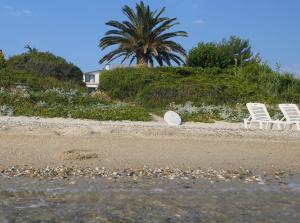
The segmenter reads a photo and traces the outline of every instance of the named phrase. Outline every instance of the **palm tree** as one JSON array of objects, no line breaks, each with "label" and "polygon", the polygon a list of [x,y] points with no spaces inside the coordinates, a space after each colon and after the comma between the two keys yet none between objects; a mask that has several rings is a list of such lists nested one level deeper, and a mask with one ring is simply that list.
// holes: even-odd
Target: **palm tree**
[{"label": "palm tree", "polygon": [[118,58],[123,57],[122,63],[130,58],[130,64],[132,64],[135,59],[138,65],[143,66],[153,65],[155,59],[161,67],[164,63],[170,66],[172,61],[179,65],[184,62],[184,57],[186,56],[186,52],[181,45],[169,39],[176,37],[187,37],[187,33],[183,31],[166,32],[166,31],[180,23],[176,22],[177,18],[162,17],[162,15],[165,11],[165,7],[159,10],[151,11],[150,7],[145,5],[143,2],[136,4],[136,11],[126,5],[121,9],[128,19],[127,21],[120,22],[112,20],[105,24],[114,28],[114,29],[108,31],[100,41],[99,47],[103,50],[111,46],[116,46],[118,47],[104,56],[100,61],[100,63],[109,62]]}]

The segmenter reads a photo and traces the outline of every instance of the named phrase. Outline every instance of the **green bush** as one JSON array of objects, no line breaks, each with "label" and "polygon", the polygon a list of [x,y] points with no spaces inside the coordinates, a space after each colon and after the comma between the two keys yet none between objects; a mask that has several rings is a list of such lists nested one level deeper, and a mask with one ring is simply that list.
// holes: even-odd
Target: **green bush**
[{"label": "green bush", "polygon": [[[178,113],[182,117],[183,121],[187,121],[204,122],[211,123],[217,120],[224,120],[230,122],[241,122],[250,115],[248,112],[245,105],[241,104],[229,105],[224,104],[222,105],[195,104],[191,102],[187,102],[183,104],[178,104],[172,103],[168,106],[164,112],[167,110],[172,110]],[[281,119],[283,116],[279,109],[277,105],[267,105],[267,108],[271,116],[275,119]]]},{"label": "green bush", "polygon": [[[168,100],[168,104],[174,98],[177,92],[174,92],[184,81],[188,92],[191,84],[202,85],[201,81],[197,81],[198,78],[202,78],[214,76],[230,75],[231,71],[229,70],[224,70],[217,68],[206,69],[198,68],[178,68],[162,67],[160,68],[131,68],[115,69],[111,71],[107,71],[103,72],[100,78],[101,86],[100,84],[101,89],[107,92],[109,96],[115,99],[128,100],[136,100],[138,95],[141,97],[147,97],[149,91],[154,91],[153,94],[155,98],[159,98],[161,100]],[[151,88],[156,88],[161,89],[161,92],[155,92],[155,89]],[[162,95],[169,97],[165,99],[161,97]],[[197,83],[192,82],[196,80]]]},{"label": "green bush", "polygon": [[109,93],[112,98],[122,99],[134,99],[139,92],[143,90],[144,87],[153,82],[164,78],[166,74],[157,69],[139,68],[124,68],[122,69],[114,69],[112,72],[108,71],[103,72],[100,78],[101,86],[100,84],[101,89]]},{"label": "green bush", "polygon": [[216,43],[214,42],[204,43],[202,42],[198,44],[198,46],[191,49],[188,55],[187,62],[188,66],[195,67],[204,67],[202,68],[213,67],[225,68],[230,67],[237,67],[254,62],[261,61],[258,55],[254,56],[251,48],[249,40],[244,40],[234,36],[231,36],[228,40],[224,39],[220,42]]},{"label": "green bush", "polygon": [[104,72],[101,76],[101,88],[107,92],[110,97],[127,101],[135,102],[147,107],[156,108],[165,108],[169,103],[173,102],[180,104],[190,101],[197,104],[202,104],[202,103],[215,105],[244,103],[252,101],[256,101],[271,104],[286,102],[291,102],[300,103],[300,80],[288,75],[282,75],[273,71],[266,65],[251,63],[238,69],[232,68],[225,69],[215,68],[192,68],[188,67],[174,68],[134,68],[118,69]]},{"label": "green bush", "polygon": [[6,89],[2,87],[0,89],[0,115],[30,116],[51,117],[76,118],[84,119],[103,120],[120,120],[143,121],[149,121],[150,117],[147,111],[143,107],[122,103],[114,103],[100,97],[96,97],[81,91],[75,90],[67,90],[55,88],[53,89],[48,89],[44,91],[33,91],[15,88]]},{"label": "green bush", "polygon": [[48,76],[44,77],[39,75],[26,72],[22,72],[13,70],[6,68],[8,69],[4,69],[0,70],[0,87],[8,88],[15,87],[19,85],[27,87],[34,91],[38,91],[43,90],[54,88],[69,89],[84,89],[78,83],[74,83],[69,81],[61,81],[56,79],[56,78]]},{"label": "green bush", "polygon": [[251,83],[255,88],[255,99],[264,102],[268,104],[285,103],[300,103],[300,80],[292,75],[288,74],[280,74],[273,71],[270,67],[265,64],[260,65],[256,64],[250,64],[239,69],[236,76],[237,80],[242,82]]},{"label": "green bush", "polygon": [[143,121],[150,121],[149,113],[143,108],[133,104],[117,103],[113,102],[105,92],[94,92],[89,94],[86,88],[82,88],[81,81],[82,75],[81,71],[71,64],[66,63],[62,58],[56,57],[49,53],[41,53],[32,48],[29,53],[24,54],[10,58],[8,68],[0,69],[0,115],[29,116],[52,117],[74,118],[100,120],[120,120]]},{"label": "green bush", "polygon": [[29,52],[14,56],[8,59],[7,63],[7,67],[12,70],[24,72],[28,73],[32,73],[47,77],[54,77],[60,80],[69,81],[74,81],[78,83],[82,83],[82,77],[83,73],[79,68],[71,63],[69,63],[64,59],[60,57],[54,55],[48,52],[40,52],[35,49],[29,51]]},{"label": "green bush", "polygon": [[118,103],[114,103],[107,95],[102,92],[97,92],[89,94],[87,90],[79,85],[79,84],[68,81],[61,81],[53,77],[48,76],[44,77],[40,75],[17,71],[13,71],[9,69],[2,69],[0,72],[0,115],[30,116],[51,117],[76,118],[84,119],[105,120],[120,120],[143,121],[149,121],[150,117],[147,111],[142,107],[130,104]]},{"label": "green bush", "polygon": [[188,56],[187,62],[188,66],[195,67],[204,67],[202,68],[211,67],[215,67],[224,68],[228,67],[230,63],[230,59],[223,50],[218,47],[217,44],[211,43],[206,43],[208,44],[203,43],[199,43],[198,46],[190,50]]},{"label": "green bush", "polygon": [[132,106],[128,106],[118,107],[118,108],[107,106],[107,108],[95,108],[77,107],[74,109],[70,110],[69,116],[73,118],[82,118],[86,119],[103,120],[113,120],[115,121],[120,120],[141,121],[149,121],[150,117],[148,113],[144,108],[136,106]]}]

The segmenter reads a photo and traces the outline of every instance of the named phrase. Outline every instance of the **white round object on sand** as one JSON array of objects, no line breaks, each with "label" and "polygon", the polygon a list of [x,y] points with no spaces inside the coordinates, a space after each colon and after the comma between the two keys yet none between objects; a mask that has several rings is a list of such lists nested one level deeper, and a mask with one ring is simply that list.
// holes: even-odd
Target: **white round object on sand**
[{"label": "white round object on sand", "polygon": [[172,111],[167,111],[169,112],[166,112],[164,116],[164,120],[170,125],[173,126],[177,126],[181,125],[182,121],[181,118],[176,112]]}]

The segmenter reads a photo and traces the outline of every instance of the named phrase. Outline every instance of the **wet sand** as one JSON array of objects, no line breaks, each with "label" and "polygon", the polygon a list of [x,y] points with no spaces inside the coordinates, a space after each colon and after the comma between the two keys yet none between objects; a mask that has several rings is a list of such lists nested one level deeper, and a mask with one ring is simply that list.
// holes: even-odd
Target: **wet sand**
[{"label": "wet sand", "polygon": [[[11,118],[5,121],[2,117],[2,127],[0,131],[0,167],[5,168],[17,165],[41,168],[48,166],[58,166],[62,165],[84,167],[102,167],[114,169],[133,168],[139,168],[146,166],[153,168],[161,167],[180,168],[208,168],[229,170],[241,167],[249,169],[265,171],[273,171],[277,169],[300,172],[300,138],[295,131],[289,132],[282,132],[274,130],[263,131],[259,130],[246,130],[239,124],[224,123],[196,125],[189,124],[176,128],[171,128],[160,123],[133,123],[128,124],[120,122],[101,122],[72,120],[52,119],[36,119],[24,118]],[[147,129],[147,132],[137,131],[140,129]],[[192,130],[194,134],[187,134]]]},{"label": "wet sand", "polygon": [[299,188],[294,188],[290,186],[279,186],[275,184],[261,185],[252,183],[228,182],[222,182],[214,184],[202,180],[198,181],[183,180],[173,181],[163,180],[134,182],[130,181],[109,181],[102,179],[92,179],[52,180],[29,180],[24,178],[16,179],[1,179],[0,190],[0,222],[47,222],[51,223],[62,222],[99,222],[103,223],[116,222],[147,222],[151,223],[166,222],[253,222],[299,222],[300,218],[299,210],[300,204]]}]

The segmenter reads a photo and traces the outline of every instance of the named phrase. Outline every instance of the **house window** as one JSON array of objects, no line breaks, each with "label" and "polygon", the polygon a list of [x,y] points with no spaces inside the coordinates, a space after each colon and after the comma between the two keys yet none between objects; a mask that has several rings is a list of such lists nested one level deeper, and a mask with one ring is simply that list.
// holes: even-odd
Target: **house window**
[{"label": "house window", "polygon": [[86,74],[85,77],[85,82],[91,83],[95,83],[95,75],[91,74]]}]

